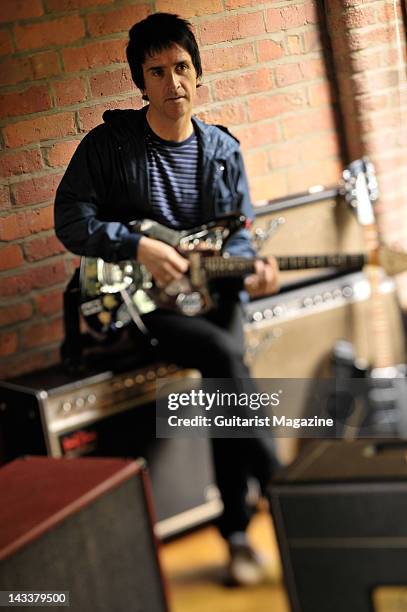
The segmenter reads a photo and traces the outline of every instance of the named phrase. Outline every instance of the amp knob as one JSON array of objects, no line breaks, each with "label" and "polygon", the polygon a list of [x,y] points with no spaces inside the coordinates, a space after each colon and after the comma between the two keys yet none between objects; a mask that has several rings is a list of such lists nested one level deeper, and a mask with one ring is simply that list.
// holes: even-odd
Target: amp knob
[{"label": "amp knob", "polygon": [[69,401],[64,401],[61,406],[61,411],[66,414],[68,414],[72,409],[72,403]]}]

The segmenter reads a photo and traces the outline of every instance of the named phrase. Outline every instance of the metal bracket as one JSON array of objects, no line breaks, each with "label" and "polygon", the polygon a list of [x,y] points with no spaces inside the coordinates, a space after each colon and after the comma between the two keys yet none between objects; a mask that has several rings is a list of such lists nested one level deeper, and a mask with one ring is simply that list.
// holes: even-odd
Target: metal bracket
[{"label": "metal bracket", "polygon": [[266,241],[276,233],[280,226],[284,224],[286,220],[284,217],[280,216],[271,220],[266,228],[256,228],[254,232],[253,242],[254,242],[256,249],[260,251]]}]

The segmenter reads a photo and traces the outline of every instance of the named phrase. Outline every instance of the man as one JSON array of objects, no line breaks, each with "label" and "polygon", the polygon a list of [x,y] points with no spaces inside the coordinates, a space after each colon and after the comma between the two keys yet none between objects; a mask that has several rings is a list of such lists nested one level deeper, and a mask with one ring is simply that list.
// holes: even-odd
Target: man
[{"label": "man", "polygon": [[[130,231],[126,225],[133,219],[150,218],[173,228],[189,228],[230,212],[240,211],[248,217],[253,217],[246,176],[238,143],[225,129],[204,124],[191,114],[202,71],[198,47],[189,23],[172,14],[158,13],[134,25],[130,31],[127,56],[134,82],[150,105],[140,111],[108,111],[103,116],[105,123],[95,128],[83,139],[71,161],[57,191],[55,214],[56,234],[68,249],[77,254],[101,257],[107,261],[135,258],[150,271],[157,285],[162,286],[188,272],[188,262],[174,247]],[[157,310],[144,316],[144,321],[154,337],[158,339],[160,356],[185,366],[198,368],[205,378],[228,378],[235,389],[250,375],[243,361],[243,328],[238,285],[223,283],[219,290],[219,306],[206,316],[186,317],[169,311]],[[248,476],[257,478],[263,493],[277,464],[269,439],[213,439],[212,444],[216,477],[224,505],[224,512],[219,522],[220,531],[228,542],[231,555],[230,570],[232,579],[241,584],[255,583],[262,575],[261,563],[247,541],[245,533],[252,511],[246,500]],[[245,288],[252,295],[271,293],[277,289],[277,272],[275,259],[257,261],[255,274],[245,279]],[[232,255],[252,256],[254,252],[247,230],[241,229],[229,240],[225,250]]]}]

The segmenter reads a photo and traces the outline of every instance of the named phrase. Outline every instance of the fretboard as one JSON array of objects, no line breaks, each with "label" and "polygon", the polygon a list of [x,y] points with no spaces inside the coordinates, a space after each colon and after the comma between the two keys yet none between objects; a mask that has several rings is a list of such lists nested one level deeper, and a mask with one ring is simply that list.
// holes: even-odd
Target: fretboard
[{"label": "fretboard", "polygon": [[240,278],[241,277],[254,272],[256,258],[250,258],[233,256],[229,257],[217,256],[213,256],[209,257],[205,257],[203,261],[205,270],[209,278],[236,277]]},{"label": "fretboard", "polygon": [[[360,269],[366,264],[366,256],[363,254],[334,254],[330,255],[313,255],[279,256],[276,257],[280,271],[309,269],[316,268],[331,268]],[[204,258],[203,263],[205,270],[210,278],[235,277],[240,277],[254,272],[256,258],[212,256]]]},{"label": "fretboard", "polygon": [[334,268],[357,269],[362,268],[366,262],[366,256],[363,254],[333,254],[329,255],[313,255],[279,256],[276,257],[280,271],[309,269],[316,268]]}]

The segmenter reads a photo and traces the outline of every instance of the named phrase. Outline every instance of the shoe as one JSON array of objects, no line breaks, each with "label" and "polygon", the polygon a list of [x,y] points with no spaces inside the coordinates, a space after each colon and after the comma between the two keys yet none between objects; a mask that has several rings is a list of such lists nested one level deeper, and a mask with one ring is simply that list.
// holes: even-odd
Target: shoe
[{"label": "shoe", "polygon": [[261,557],[247,542],[241,543],[234,543],[229,541],[230,560],[228,567],[228,584],[236,586],[254,586],[260,584],[264,580],[266,575],[264,563]]}]

